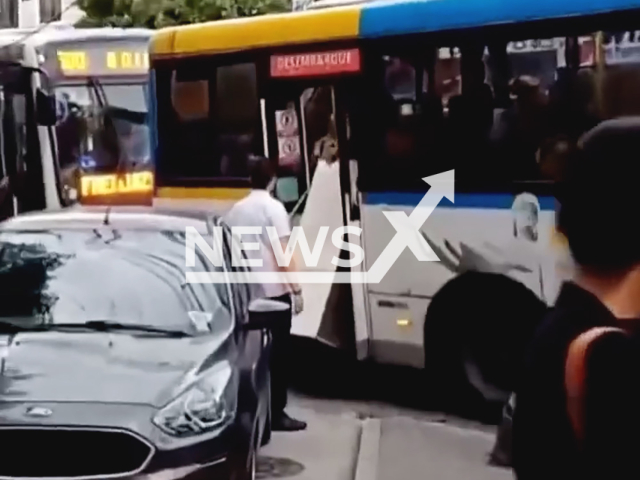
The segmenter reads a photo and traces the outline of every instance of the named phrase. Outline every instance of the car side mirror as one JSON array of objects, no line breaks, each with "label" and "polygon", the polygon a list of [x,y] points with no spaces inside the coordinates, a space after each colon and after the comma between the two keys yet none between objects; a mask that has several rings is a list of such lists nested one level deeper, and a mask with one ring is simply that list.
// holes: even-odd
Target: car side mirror
[{"label": "car side mirror", "polygon": [[39,88],[36,93],[36,116],[38,125],[43,126],[55,126],[57,122],[56,101],[55,96],[46,93]]},{"label": "car side mirror", "polygon": [[251,302],[249,306],[249,321],[241,327],[247,331],[256,330],[272,329],[282,324],[287,311],[291,311],[291,306],[283,302],[267,299],[258,299]]}]

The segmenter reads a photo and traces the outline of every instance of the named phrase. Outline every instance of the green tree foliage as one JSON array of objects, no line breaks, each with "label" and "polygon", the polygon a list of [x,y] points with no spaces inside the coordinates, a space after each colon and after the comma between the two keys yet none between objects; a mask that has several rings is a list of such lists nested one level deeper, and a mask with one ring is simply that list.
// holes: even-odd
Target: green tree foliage
[{"label": "green tree foliage", "polygon": [[215,20],[253,16],[265,14],[290,11],[291,7],[290,0],[78,0],[78,5],[87,15],[78,23],[78,27],[102,27],[106,26],[123,27],[144,27],[152,29],[175,25],[189,24]]}]

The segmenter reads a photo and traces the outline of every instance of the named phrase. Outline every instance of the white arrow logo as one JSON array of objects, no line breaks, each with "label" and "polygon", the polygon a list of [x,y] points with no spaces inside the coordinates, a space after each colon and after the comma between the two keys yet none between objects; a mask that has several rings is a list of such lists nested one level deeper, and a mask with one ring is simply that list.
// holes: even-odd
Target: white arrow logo
[{"label": "white arrow logo", "polygon": [[383,213],[396,230],[396,234],[366,274],[366,283],[379,283],[391,268],[397,259],[408,246],[419,261],[436,261],[440,260],[421,234],[420,229],[444,197],[454,203],[454,169],[421,179],[431,187],[408,217],[405,212],[400,211]]},{"label": "white arrow logo", "polygon": [[[433,262],[441,261],[421,233],[420,229],[444,197],[454,203],[454,169],[449,171],[423,178],[431,187],[408,217],[404,211],[383,212],[396,231],[393,238],[367,272],[349,271],[303,271],[292,274],[296,283],[350,283],[354,284],[369,283],[380,283],[404,250],[409,247],[419,262],[428,261]],[[282,272],[276,272],[247,270],[246,272],[212,271],[197,272],[189,271],[185,272],[187,283],[283,283]],[[214,266],[220,266],[220,258],[215,253],[221,250],[222,235],[214,245],[220,245],[212,249],[194,227],[187,227],[186,237],[187,267],[195,267],[195,246],[197,242],[202,252]],[[299,237],[304,237],[308,259],[313,260],[318,255],[310,251],[306,238],[300,229]],[[281,251],[276,257],[285,259],[288,265],[287,255]],[[319,242],[323,242],[329,227],[322,227],[327,229]],[[232,242],[235,249],[240,247],[237,242]],[[362,252],[360,262],[364,257],[364,250],[358,246]],[[358,230],[361,235],[362,230],[357,227],[348,227]],[[338,238],[345,233],[338,230]],[[317,260],[307,264],[316,266]],[[297,240],[297,234],[292,237]]]}]

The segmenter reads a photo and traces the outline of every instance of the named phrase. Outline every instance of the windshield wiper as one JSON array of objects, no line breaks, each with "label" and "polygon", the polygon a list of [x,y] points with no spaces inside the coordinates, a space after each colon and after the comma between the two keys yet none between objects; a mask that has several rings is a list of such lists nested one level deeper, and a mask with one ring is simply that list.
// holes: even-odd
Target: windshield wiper
[{"label": "windshield wiper", "polygon": [[24,326],[16,323],[5,321],[0,321],[0,333],[5,334],[10,334],[29,331],[38,330],[38,327],[36,327],[25,325]]},{"label": "windshield wiper", "polygon": [[187,331],[176,329],[166,329],[144,324],[130,324],[111,321],[99,320],[95,320],[77,323],[50,323],[31,325],[22,325],[18,322],[0,321],[0,333],[7,334],[26,332],[38,332],[56,330],[64,330],[73,329],[99,331],[105,332],[112,331],[134,331],[152,333],[179,338],[189,337],[194,336]]},{"label": "windshield wiper", "polygon": [[140,331],[150,333],[154,333],[176,337],[184,337],[191,336],[188,332],[181,330],[166,329],[149,325],[141,324],[130,324],[101,320],[93,320],[77,324],[53,324],[46,326],[49,328],[84,328],[99,331]]},{"label": "windshield wiper", "polygon": [[56,323],[41,325],[25,329],[19,331],[37,331],[73,329],[85,329],[104,332],[115,331],[136,331],[159,334],[178,338],[191,337],[191,333],[181,330],[165,329],[143,324],[128,324],[111,321],[95,320],[77,323]]}]

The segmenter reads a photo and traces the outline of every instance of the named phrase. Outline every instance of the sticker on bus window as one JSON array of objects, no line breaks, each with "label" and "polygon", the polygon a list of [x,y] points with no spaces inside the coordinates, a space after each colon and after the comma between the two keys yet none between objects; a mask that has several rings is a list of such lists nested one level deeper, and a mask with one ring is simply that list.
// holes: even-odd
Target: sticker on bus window
[{"label": "sticker on bus window", "polygon": [[285,110],[280,110],[275,112],[276,120],[277,137],[283,137],[298,136],[298,121],[295,108],[289,108]]},{"label": "sticker on bus window", "polygon": [[270,71],[272,77],[298,77],[331,75],[343,73],[355,73],[360,71],[361,67],[360,54],[359,49],[348,49],[342,50],[286,55],[275,55],[271,57]]},{"label": "sticker on bus window", "polygon": [[301,158],[300,140],[298,136],[292,136],[288,137],[282,137],[278,138],[279,161],[278,162],[279,166],[288,167],[296,166],[300,162]]}]

